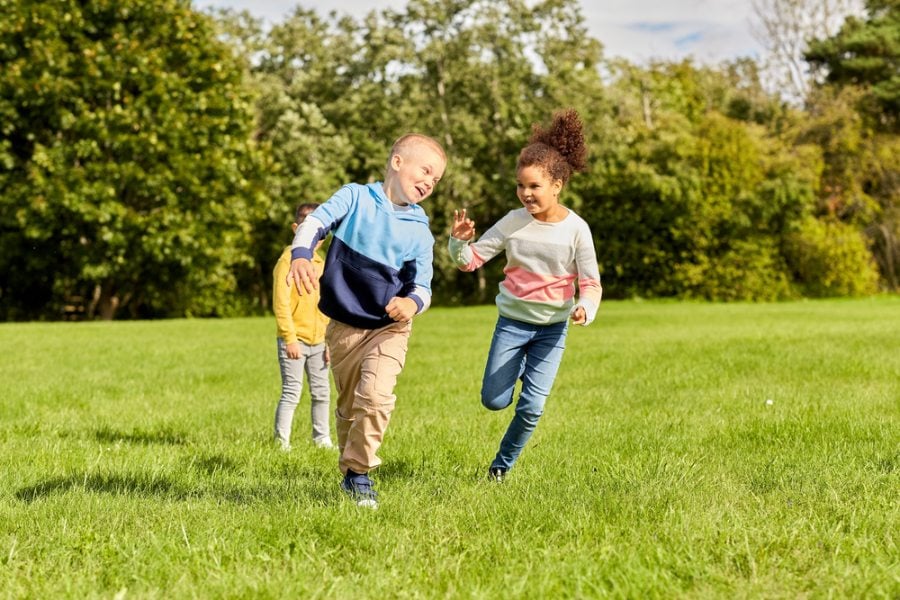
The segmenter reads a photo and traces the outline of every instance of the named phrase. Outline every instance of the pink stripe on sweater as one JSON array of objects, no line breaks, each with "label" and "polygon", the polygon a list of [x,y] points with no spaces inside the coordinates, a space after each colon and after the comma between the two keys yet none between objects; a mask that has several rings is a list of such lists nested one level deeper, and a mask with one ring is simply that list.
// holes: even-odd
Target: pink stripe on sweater
[{"label": "pink stripe on sweater", "polygon": [[468,246],[471,252],[473,257],[471,261],[467,265],[459,267],[460,270],[464,272],[470,272],[474,271],[482,266],[486,261],[481,257],[477,253],[472,246]]},{"label": "pink stripe on sweater", "polygon": [[561,303],[570,299],[574,296],[575,290],[573,283],[577,276],[568,274],[563,276],[541,275],[532,273],[522,268],[506,268],[505,273],[507,278],[501,283],[513,296],[526,301]]},{"label": "pink stripe on sweater", "polygon": [[590,278],[584,278],[579,280],[578,283],[580,289],[579,293],[581,298],[586,298],[599,305],[602,295],[601,281]]}]

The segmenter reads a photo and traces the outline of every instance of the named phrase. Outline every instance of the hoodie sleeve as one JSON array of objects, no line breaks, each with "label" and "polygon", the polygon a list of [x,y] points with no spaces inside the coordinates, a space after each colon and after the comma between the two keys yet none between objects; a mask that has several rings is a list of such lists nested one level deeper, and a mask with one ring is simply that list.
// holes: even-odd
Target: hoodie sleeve
[{"label": "hoodie sleeve", "polygon": [[339,224],[342,219],[350,212],[357,197],[350,185],[345,185],[314,211],[307,216],[297,229],[291,247],[291,260],[302,258],[312,260],[317,243]]}]

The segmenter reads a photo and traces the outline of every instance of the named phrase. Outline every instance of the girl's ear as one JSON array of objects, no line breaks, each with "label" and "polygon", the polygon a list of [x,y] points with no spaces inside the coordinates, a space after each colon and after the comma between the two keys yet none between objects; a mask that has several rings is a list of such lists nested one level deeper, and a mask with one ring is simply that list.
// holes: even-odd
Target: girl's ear
[{"label": "girl's ear", "polygon": [[563,186],[563,183],[561,179],[554,179],[552,183],[552,187],[554,195],[558,195],[560,193]]}]

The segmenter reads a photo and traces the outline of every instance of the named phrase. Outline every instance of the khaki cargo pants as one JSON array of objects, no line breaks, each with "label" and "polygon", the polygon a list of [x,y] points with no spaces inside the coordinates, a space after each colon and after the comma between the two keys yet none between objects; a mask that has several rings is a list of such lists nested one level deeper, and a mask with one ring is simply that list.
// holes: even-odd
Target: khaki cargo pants
[{"label": "khaki cargo pants", "polygon": [[396,400],[393,390],[405,362],[412,322],[394,323],[379,329],[360,329],[331,320],[326,331],[326,340],[330,351],[331,367],[337,393],[336,428],[340,453],[340,469],[345,475],[348,469],[358,473],[366,473],[380,465],[382,460],[375,454],[380,446]]}]

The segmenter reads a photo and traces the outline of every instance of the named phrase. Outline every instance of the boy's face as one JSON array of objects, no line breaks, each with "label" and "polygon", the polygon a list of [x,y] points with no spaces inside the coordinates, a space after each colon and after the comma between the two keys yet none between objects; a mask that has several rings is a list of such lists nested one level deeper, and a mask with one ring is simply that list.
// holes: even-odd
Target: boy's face
[{"label": "boy's face", "polygon": [[444,172],[446,165],[444,158],[434,149],[430,145],[422,143],[411,148],[402,154],[395,154],[391,157],[385,189],[388,198],[395,204],[417,204],[430,196]]}]

